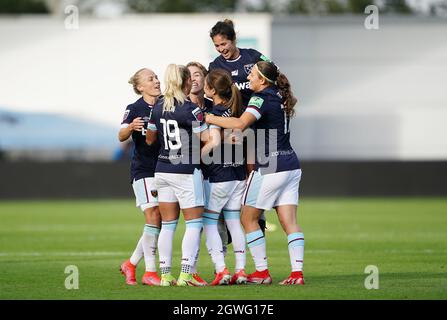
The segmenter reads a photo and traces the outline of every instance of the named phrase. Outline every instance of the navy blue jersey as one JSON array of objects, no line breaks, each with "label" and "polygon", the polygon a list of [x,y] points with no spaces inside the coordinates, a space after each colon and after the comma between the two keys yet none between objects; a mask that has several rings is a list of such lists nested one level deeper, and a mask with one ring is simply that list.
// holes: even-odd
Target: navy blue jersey
[{"label": "navy blue jersey", "polygon": [[213,108],[213,100],[209,98],[205,97],[204,98],[204,108],[202,110],[203,113],[211,113]]},{"label": "navy blue jersey", "polygon": [[[204,96],[204,104],[203,108],[201,108],[202,113],[210,113],[212,111],[213,105],[213,100]],[[189,97],[187,98],[190,100],[192,100]]]},{"label": "navy blue jersey", "polygon": [[[239,145],[224,143],[223,140],[219,148],[220,148],[220,159],[219,163],[213,163],[204,166],[207,173],[209,177],[209,181],[213,183],[218,182],[234,181],[236,180],[241,181],[246,179],[245,161],[243,155],[243,144]],[[227,117],[231,117],[231,110],[223,105],[217,105],[213,107],[212,114],[218,116]],[[221,128],[215,125],[211,125],[210,129],[216,128],[221,130]]]},{"label": "navy blue jersey", "polygon": [[135,102],[135,103],[128,105],[125,111],[123,119],[121,124],[121,128],[127,127],[136,117],[141,117],[144,122],[144,127],[142,131],[138,131],[134,130],[131,135],[134,142],[135,146],[131,162],[131,177],[132,181],[148,177],[154,177],[155,170],[159,151],[159,147],[158,143],[151,146],[146,145],[146,131],[153,110],[153,106],[148,104],[142,97]]},{"label": "navy blue jersey", "polygon": [[[254,115],[257,119],[254,128],[256,131],[256,167],[261,169],[261,173],[269,173],[293,170],[300,168],[300,164],[297,156],[290,143],[290,129],[289,131],[290,118],[286,116],[282,102],[283,98],[278,91],[277,86],[270,86],[260,92],[254,93],[249,102],[246,111]],[[273,146],[269,146],[269,139],[273,139],[276,131],[276,148]],[[258,139],[258,134],[259,130],[265,130],[265,135]],[[264,150],[263,154],[259,154]]]},{"label": "navy blue jersey", "polygon": [[192,174],[196,168],[200,170],[200,139],[193,133],[199,133],[207,129],[207,125],[203,121],[203,115],[199,106],[187,100],[181,105],[176,102],[174,112],[163,112],[163,99],[160,100],[154,107],[148,130],[157,131],[158,139],[160,146],[160,151],[157,164],[155,171],[158,172],[173,173]]},{"label": "navy blue jersey", "polygon": [[212,62],[209,65],[209,71],[216,69],[223,69],[228,71],[231,75],[233,81],[240,91],[242,96],[244,110],[253,92],[250,88],[249,82],[247,78],[251,70],[255,63],[262,60],[268,60],[266,57],[256,50],[252,49],[243,49],[239,48],[240,53],[239,57],[233,60],[226,60],[220,55]]}]

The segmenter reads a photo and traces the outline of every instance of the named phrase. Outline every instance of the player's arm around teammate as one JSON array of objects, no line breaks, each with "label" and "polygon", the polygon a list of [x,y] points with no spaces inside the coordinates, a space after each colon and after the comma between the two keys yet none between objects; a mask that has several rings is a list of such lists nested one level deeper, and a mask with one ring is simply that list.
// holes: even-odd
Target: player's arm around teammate
[{"label": "player's arm around teammate", "polygon": [[[162,99],[154,108],[146,135],[146,143],[152,144],[159,140],[160,146],[160,152],[155,172],[155,176],[158,193],[162,225],[158,243],[162,286],[181,285],[200,285],[192,276],[195,259],[200,243],[200,231],[203,225],[202,221],[203,207],[203,181],[200,169],[200,157],[195,160],[193,156],[196,149],[200,153],[200,144],[195,137],[208,141],[208,130],[206,125],[203,121],[203,116],[200,107],[190,102],[186,96],[190,91],[191,87],[190,71],[185,67],[172,64],[167,67],[165,75],[165,91]],[[186,228],[182,244],[182,270],[177,281],[171,274],[173,239],[181,208],[185,220]]]},{"label": "player's arm around teammate", "polygon": [[[245,271],[245,237],[240,224],[240,213],[242,196],[245,188],[245,171],[243,159],[242,145],[221,144],[221,128],[215,125],[210,127],[210,142],[202,150],[202,155],[206,156],[213,150],[212,162],[208,165],[209,180],[205,187],[209,194],[204,213],[204,224],[208,250],[215,265],[216,274],[212,285],[233,284],[245,283],[247,278]],[[233,84],[230,74],[222,69],[215,69],[208,74],[205,81],[205,94],[213,99],[214,106],[211,113],[220,117],[240,116],[242,106],[240,92]],[[222,250],[222,242],[218,234],[217,222],[221,212],[231,236],[236,260],[235,273],[232,278],[226,267]],[[235,148],[239,148],[240,153],[236,152]]]},{"label": "player's arm around teammate", "polygon": [[143,233],[132,256],[121,265],[121,272],[125,275],[127,284],[132,285],[136,285],[135,272],[136,266],[144,256],[146,271],[142,279],[142,283],[148,285],[160,285],[160,279],[156,272],[156,253],[158,237],[160,231],[161,219],[158,207],[158,202],[154,180],[155,167],[158,155],[158,146],[148,147],[145,142],[145,133],[152,110],[160,94],[160,83],[156,74],[151,70],[145,68],[136,72],[128,82],[132,85],[135,92],[142,97],[132,104],[127,107],[123,119],[120,130],[118,134],[118,139],[122,142],[132,137],[135,147],[131,162],[131,176],[132,184],[136,199],[136,205],[143,211],[145,218],[145,225]]},{"label": "player's arm around teammate", "polygon": [[[216,23],[211,29],[209,34],[216,50],[220,55],[213,61],[209,65],[209,71],[220,68],[226,70],[230,73],[234,83],[241,93],[242,97],[242,109],[245,111],[253,91],[247,78],[254,64],[260,61],[270,61],[267,57],[255,49],[249,48],[239,48],[237,45],[237,39],[233,21],[226,19]],[[244,147],[246,167],[247,177],[255,167],[254,161],[255,157],[255,151],[252,147],[244,141]],[[266,226],[266,221],[264,213],[262,213],[259,220],[259,224],[264,234]]]},{"label": "player's arm around teammate", "polygon": [[[262,61],[256,64],[248,78],[254,93],[244,114],[239,118],[224,118],[211,115],[205,119],[208,124],[228,128],[244,130],[256,122],[256,130],[265,129],[265,139],[258,139],[256,144],[259,148],[258,140],[267,147],[262,157],[266,157],[270,161],[267,165],[260,163],[258,153],[256,166],[258,170],[251,172],[243,198],[243,209],[241,220],[246,233],[247,243],[255,263],[256,271],[248,276],[248,283],[267,284],[272,282],[268,269],[265,241],[264,235],[259,228],[258,219],[262,210],[276,209],[281,225],[287,235],[292,274],[280,284],[304,284],[303,273],[304,237],[296,220],[299,183],[301,176],[300,162],[290,144],[289,122],[294,113],[294,108],[296,101],[290,89],[290,84],[285,76],[281,74],[273,63]],[[268,149],[271,134],[276,134],[276,150]]]}]

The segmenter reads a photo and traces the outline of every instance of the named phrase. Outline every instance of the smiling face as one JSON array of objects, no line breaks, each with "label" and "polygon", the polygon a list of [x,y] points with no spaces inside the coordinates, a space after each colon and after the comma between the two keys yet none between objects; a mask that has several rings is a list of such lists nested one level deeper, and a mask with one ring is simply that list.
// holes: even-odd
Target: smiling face
[{"label": "smiling face", "polygon": [[188,68],[191,74],[191,77],[192,85],[190,93],[195,95],[199,95],[204,89],[204,83],[205,77],[202,71],[199,67],[195,66],[189,66]]},{"label": "smiling face", "polygon": [[254,92],[258,92],[262,90],[263,86],[264,86],[266,81],[265,80],[259,73],[256,64],[252,69],[250,73],[247,78],[250,82],[250,87]]},{"label": "smiling face", "polygon": [[137,88],[142,94],[145,94],[149,96],[158,97],[161,93],[160,86],[160,82],[157,75],[151,70],[147,69],[145,69],[140,72],[139,77],[139,82]]},{"label": "smiling face", "polygon": [[228,40],[226,36],[218,34],[219,35],[215,35],[212,39],[216,50],[221,54],[224,59],[228,60],[232,60],[237,58],[238,54],[238,49],[237,49],[235,41]]}]

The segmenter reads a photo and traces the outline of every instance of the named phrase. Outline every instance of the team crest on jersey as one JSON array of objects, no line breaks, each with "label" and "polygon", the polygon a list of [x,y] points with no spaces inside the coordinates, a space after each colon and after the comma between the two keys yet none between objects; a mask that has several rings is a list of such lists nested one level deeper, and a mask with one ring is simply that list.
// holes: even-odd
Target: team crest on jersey
[{"label": "team crest on jersey", "polygon": [[196,119],[197,121],[202,122],[203,120],[203,114],[200,108],[201,107],[198,107],[192,111],[192,113]]},{"label": "team crest on jersey", "polygon": [[154,198],[158,197],[158,191],[156,190],[151,190],[151,194]]},{"label": "team crest on jersey", "polygon": [[247,75],[250,74],[251,71],[254,65],[253,63],[249,64],[244,65],[244,69]]},{"label": "team crest on jersey", "polygon": [[130,110],[126,110],[123,117],[123,121],[126,120],[130,112]]}]

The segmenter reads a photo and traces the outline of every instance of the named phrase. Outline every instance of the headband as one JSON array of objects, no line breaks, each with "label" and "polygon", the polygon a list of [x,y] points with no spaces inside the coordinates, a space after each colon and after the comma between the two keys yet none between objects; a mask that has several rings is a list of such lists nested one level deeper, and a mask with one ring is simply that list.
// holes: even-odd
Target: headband
[{"label": "headband", "polygon": [[264,79],[273,84],[276,84],[276,81],[273,81],[264,75],[259,69],[256,63],[255,66],[258,72]]}]

